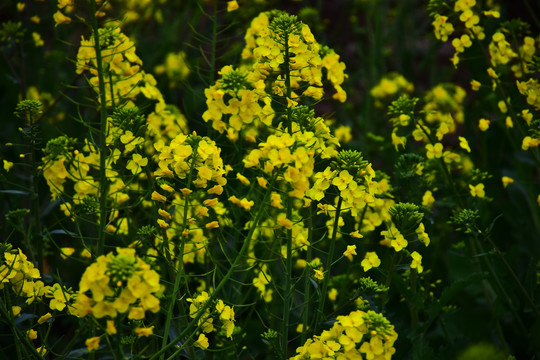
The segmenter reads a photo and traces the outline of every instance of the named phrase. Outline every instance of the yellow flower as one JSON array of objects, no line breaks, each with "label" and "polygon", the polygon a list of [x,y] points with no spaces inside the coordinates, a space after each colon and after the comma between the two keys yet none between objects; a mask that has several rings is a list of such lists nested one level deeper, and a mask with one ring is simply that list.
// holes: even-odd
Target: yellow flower
[{"label": "yellow flower", "polygon": [[52,318],[52,315],[49,313],[46,314],[42,316],[38,319],[38,324],[42,324],[44,323],[51,318]]},{"label": "yellow flower", "polygon": [[170,213],[162,209],[158,209],[158,214],[162,217],[167,220],[171,220],[171,216]]},{"label": "yellow flower", "polygon": [[198,338],[194,345],[204,350],[208,348],[209,347],[209,343],[208,339],[205,335],[201,333]]},{"label": "yellow flower", "polygon": [[348,245],[346,250],[343,254],[344,256],[348,258],[349,261],[352,261],[353,258],[352,255],[357,255],[356,251],[356,245]]},{"label": "yellow flower", "polygon": [[318,280],[322,280],[324,279],[324,275],[323,271],[316,269],[314,269],[315,278],[320,279]]},{"label": "yellow flower", "polygon": [[158,219],[157,221],[158,225],[162,228],[168,228],[169,226],[169,224],[165,221],[162,219]]},{"label": "yellow flower", "polygon": [[87,347],[89,352],[95,350],[99,348],[100,338],[101,337],[98,336],[94,337],[86,339],[85,344]]},{"label": "yellow flower", "polygon": [[227,12],[231,12],[236,10],[240,7],[239,6],[236,0],[232,0],[234,1],[228,1],[227,4]]},{"label": "yellow flower", "polygon": [[161,184],[160,187],[162,189],[165,191],[170,192],[168,193],[173,193],[174,191],[174,190],[170,185],[166,184]]},{"label": "yellow flower", "polygon": [[470,82],[471,88],[473,91],[478,91],[481,86],[481,83],[480,82],[476,80],[473,80]]},{"label": "yellow flower", "polygon": [[160,194],[156,191],[154,191],[151,196],[151,199],[157,201],[164,202],[168,199],[166,197]]},{"label": "yellow flower", "polygon": [[427,151],[426,155],[428,159],[437,158],[438,158],[442,157],[443,153],[443,145],[440,143],[436,143],[435,145],[429,144],[426,145],[426,149]]},{"label": "yellow flower", "polygon": [[53,18],[55,22],[55,27],[59,25],[69,24],[71,22],[71,18],[66,16],[61,12],[58,10],[53,16]]},{"label": "yellow flower", "polygon": [[471,152],[471,150],[467,140],[465,137],[461,137],[461,136],[457,138],[459,138],[460,144],[459,144],[461,148],[465,149],[467,152]]},{"label": "yellow flower", "polygon": [[337,299],[338,291],[337,289],[333,288],[328,291],[328,297],[330,301],[335,301]]},{"label": "yellow flower", "polygon": [[31,329],[27,331],[27,337],[31,340],[36,340],[38,336],[37,331],[36,331],[32,329]]},{"label": "yellow flower", "polygon": [[349,233],[350,236],[354,238],[363,238],[363,235],[358,232],[360,231],[356,231]]},{"label": "yellow flower", "polygon": [[433,196],[432,192],[429,190],[427,190],[424,194],[422,198],[422,205],[427,207],[430,208],[432,207],[435,201],[435,199]]},{"label": "yellow flower", "polygon": [[219,224],[218,221],[213,221],[211,222],[206,224],[205,227],[207,229],[212,229],[219,228]]},{"label": "yellow flower", "polygon": [[381,262],[376,252],[366,252],[364,260],[362,260],[361,264],[364,270],[364,272],[366,272],[372,268],[377,267],[381,264]]},{"label": "yellow flower", "polygon": [[5,171],[7,172],[11,171],[10,170],[13,166],[14,165],[13,162],[7,161],[8,160],[3,160],[3,166]]},{"label": "yellow flower", "polygon": [[153,330],[154,326],[150,326],[152,327],[143,328],[145,327],[139,327],[135,329],[135,332],[138,337],[147,337],[153,334]]},{"label": "yellow flower", "polygon": [[410,267],[417,270],[418,273],[422,273],[423,272],[423,268],[421,264],[422,257],[418,252],[414,251],[415,252],[411,253],[412,261]]},{"label": "yellow flower", "polygon": [[277,222],[279,225],[289,229],[291,229],[293,224],[292,221],[286,218],[279,218],[277,221]]},{"label": "yellow flower", "polygon": [[71,247],[64,247],[60,249],[60,254],[62,259],[66,259],[70,256],[75,252],[75,249]]},{"label": "yellow flower", "polygon": [[237,178],[243,185],[248,186],[250,185],[250,182],[248,178],[239,173],[237,173],[236,176]]},{"label": "yellow flower", "polygon": [[148,164],[148,159],[143,157],[139,154],[136,153],[132,155],[132,159],[128,161],[126,168],[127,169],[131,171],[134,175],[141,171],[140,170],[140,169]]},{"label": "yellow flower", "polygon": [[21,313],[22,309],[20,306],[12,306],[12,313],[14,317],[16,317]]},{"label": "yellow flower", "polygon": [[117,330],[114,323],[114,320],[107,320],[107,324],[106,329],[107,334],[112,335],[116,334],[117,332]]},{"label": "yellow flower", "polygon": [[506,176],[503,176],[501,180],[502,180],[503,187],[505,188],[509,185],[513,183],[514,183],[514,179],[510,177]]},{"label": "yellow flower", "polygon": [[469,185],[470,192],[473,197],[477,197],[482,198],[485,196],[484,185],[485,184],[480,183],[474,186],[470,184]]},{"label": "yellow flower", "polygon": [[480,119],[478,125],[479,129],[484,132],[485,131],[489,128],[490,124],[490,120],[484,119]]}]

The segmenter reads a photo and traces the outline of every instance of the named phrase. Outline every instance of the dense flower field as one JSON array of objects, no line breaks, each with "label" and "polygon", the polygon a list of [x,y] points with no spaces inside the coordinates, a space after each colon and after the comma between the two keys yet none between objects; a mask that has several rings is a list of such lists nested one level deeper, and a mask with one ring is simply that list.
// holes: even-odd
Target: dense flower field
[{"label": "dense flower field", "polygon": [[0,254],[0,357],[13,359],[524,359],[540,357],[540,4],[525,0],[376,1],[368,0],[318,1],[8,0],[0,3],[1,101],[0,192],[2,212]]}]

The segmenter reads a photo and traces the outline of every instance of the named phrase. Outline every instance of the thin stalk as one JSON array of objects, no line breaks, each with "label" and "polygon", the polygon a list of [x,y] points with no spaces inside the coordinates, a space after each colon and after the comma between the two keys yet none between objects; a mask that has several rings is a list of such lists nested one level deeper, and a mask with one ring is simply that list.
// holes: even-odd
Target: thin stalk
[{"label": "thin stalk", "polygon": [[339,219],[340,215],[342,202],[343,200],[341,196],[342,195],[338,195],[338,202],[336,208],[335,216],[331,238],[327,261],[327,267],[325,271],[327,275],[323,278],[322,288],[319,294],[318,305],[317,311],[315,316],[314,331],[315,333],[319,325],[319,321],[323,313],[327,290],[328,285],[331,274],[331,270],[332,266],[335,247],[336,238],[338,230]]},{"label": "thin stalk", "polygon": [[[292,229],[287,229],[286,234],[286,247],[287,256],[286,261],[285,282],[283,308],[283,316],[281,336],[282,336],[282,353],[285,357],[288,352],[288,335],[290,316],[291,303],[293,290],[291,285],[292,281]],[[285,83],[287,100],[291,98],[292,92],[290,74],[290,56],[288,44],[288,33],[285,31],[284,38],[284,46],[285,54],[284,59],[285,69]],[[290,106],[287,106],[287,125],[288,133],[292,135],[292,111]],[[286,213],[287,219],[292,220],[292,199],[290,195],[287,196],[287,206]],[[287,183],[287,189],[291,191],[291,185]]]},{"label": "thin stalk", "polygon": [[[391,280],[396,267],[396,265],[399,261],[398,260],[398,252],[394,252],[389,269],[385,282],[385,287],[388,288],[390,287]],[[388,295],[388,291],[387,291],[382,294],[381,299],[381,303],[380,312],[382,312],[384,308]]]},{"label": "thin stalk", "polygon": [[[176,297],[179,290],[180,284],[183,277],[183,257],[184,253],[185,239],[182,239],[179,252],[178,261],[178,267],[174,283],[172,296],[165,323],[163,339],[162,340],[162,348],[167,345],[168,336],[174,308],[176,301]],[[198,148],[198,141],[194,146],[190,167],[190,171],[187,183],[187,189],[190,189],[192,183]],[[183,231],[188,228],[188,219],[189,195],[186,195],[184,202],[183,227]],[[163,353],[161,357],[162,360],[164,359],[166,353]],[[181,309],[183,311],[183,307],[180,303]]]},{"label": "thin stalk", "polygon": [[218,11],[217,6],[218,1],[215,0],[213,8],[212,25],[212,39],[210,59],[209,86],[213,84],[215,80],[215,72],[216,56],[217,34],[218,20],[217,15]]},{"label": "thin stalk", "polygon": [[[305,279],[304,284],[304,307],[302,321],[304,328],[301,335],[301,343],[304,344],[306,340],[308,332],[307,325],[308,327],[309,320],[310,290],[311,286],[310,281],[310,274],[307,266],[304,272]],[[311,244],[313,237],[313,211],[311,205],[309,205],[308,210],[307,224],[308,232],[308,239],[309,245],[307,250],[306,259],[307,262],[311,262],[312,258],[312,249]]]},{"label": "thin stalk", "polygon": [[105,155],[106,149],[107,120],[106,97],[103,66],[100,45],[99,29],[96,14],[96,0],[91,0],[92,26],[94,37],[94,46],[96,54],[96,59],[99,85],[100,109],[100,127],[99,131],[100,139],[99,147],[100,161],[100,175],[99,192],[100,204],[98,230],[98,239],[96,252],[96,256],[102,255],[104,251],[105,228],[107,220],[107,192],[106,159]]},{"label": "thin stalk", "polygon": [[[30,154],[31,172],[32,170],[31,183],[32,193],[31,198],[34,222],[35,224],[35,231],[32,237],[38,253],[38,269],[42,275],[43,273],[43,242],[41,226],[40,213],[39,188],[38,183],[39,172],[36,161],[37,156],[36,153],[35,139],[31,137],[30,142],[31,151]],[[29,112],[27,121],[32,133],[34,133],[34,121],[31,114]]]},{"label": "thin stalk", "polygon": [[[198,313],[193,319],[178,336],[152,356],[149,360],[155,360],[172,347],[185,336],[194,330],[202,316],[204,315],[206,310],[213,302],[217,295],[229,280],[240,263],[249,247],[255,231],[266,209],[265,205],[269,203],[271,191],[277,177],[277,173],[273,177],[266,191],[258,211],[253,221],[253,223],[239,252],[233,263],[229,269],[215,289],[210,295],[208,300],[199,309]],[[174,357],[179,351],[177,350],[173,356]]]}]

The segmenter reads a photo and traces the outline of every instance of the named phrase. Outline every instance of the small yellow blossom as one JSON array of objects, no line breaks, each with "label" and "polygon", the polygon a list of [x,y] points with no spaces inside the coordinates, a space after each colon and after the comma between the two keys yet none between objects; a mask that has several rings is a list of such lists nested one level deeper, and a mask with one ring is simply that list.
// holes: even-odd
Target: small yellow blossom
[{"label": "small yellow blossom", "polygon": [[48,320],[52,318],[52,315],[49,313],[44,314],[46,315],[41,316],[38,320],[38,324],[42,324],[46,322]]},{"label": "small yellow blossom", "polygon": [[443,146],[441,143],[437,143],[433,145],[431,144],[427,144],[426,147],[427,152],[426,155],[428,159],[437,158],[438,158],[442,157],[443,153]]},{"label": "small yellow blossom", "polygon": [[66,16],[61,12],[59,10],[54,13],[53,18],[55,22],[55,27],[59,25],[69,24],[71,22],[71,18],[67,16]]},{"label": "small yellow blossom", "polygon": [[291,229],[293,224],[292,221],[286,218],[279,218],[277,221],[277,222],[279,225],[289,229]]},{"label": "small yellow blossom", "polygon": [[168,193],[173,193],[174,191],[174,190],[170,185],[166,184],[161,184],[160,187],[162,189],[165,191],[170,192]]},{"label": "small yellow blossom", "polygon": [[485,195],[484,184],[480,183],[476,185],[473,185],[469,184],[469,186],[470,192],[473,197],[477,197],[481,198],[485,197]]},{"label": "small yellow blossom", "polygon": [[14,317],[15,317],[19,316],[20,312],[21,314],[22,308],[19,306],[12,306],[12,313]]},{"label": "small yellow blossom", "polygon": [[478,125],[479,129],[484,132],[485,131],[489,128],[490,124],[490,120],[486,119],[480,119]]},{"label": "small yellow blossom", "polygon": [[31,329],[27,331],[27,337],[31,340],[36,340],[38,336],[38,335],[36,330]]},{"label": "small yellow blossom", "polygon": [[471,150],[467,140],[465,137],[461,137],[461,136],[457,138],[459,138],[460,144],[459,144],[461,148],[466,150],[467,152],[471,152]]},{"label": "small yellow blossom", "polygon": [[95,336],[97,337],[94,337],[86,339],[85,344],[86,345],[89,352],[92,351],[93,351],[99,348],[100,341],[100,337],[99,336]]},{"label": "small yellow blossom", "polygon": [[236,10],[240,7],[239,6],[236,0],[232,0],[234,1],[228,1],[227,4],[227,12],[231,12]]},{"label": "small yellow blossom", "polygon": [[349,233],[350,236],[354,238],[363,238],[363,235],[358,232],[360,231],[356,231]]},{"label": "small yellow blossom", "polygon": [[324,279],[324,275],[323,271],[316,269],[314,269],[314,274],[315,278],[320,279],[318,280],[322,280]]},{"label": "small yellow blossom", "polygon": [[473,91],[478,91],[480,89],[481,85],[481,83],[480,82],[476,80],[473,80],[470,82],[471,88]]},{"label": "small yellow blossom", "polygon": [[237,172],[236,177],[243,185],[248,186],[250,185],[250,182],[248,178],[243,175]]},{"label": "small yellow blossom", "polygon": [[151,199],[157,201],[164,202],[168,199],[167,198],[156,191],[154,191],[151,196]]},{"label": "small yellow blossom", "polygon": [[167,220],[171,220],[171,216],[170,213],[162,209],[158,209],[158,214],[162,217]]},{"label": "small yellow blossom", "polygon": [[205,335],[201,333],[198,338],[194,345],[204,350],[208,348],[209,347],[209,343],[208,339]]},{"label": "small yellow blossom", "polygon": [[513,121],[511,117],[509,116],[508,115],[505,119],[505,124],[507,128],[513,128]]},{"label": "small yellow blossom", "polygon": [[423,267],[421,263],[422,257],[418,252],[415,251],[411,253],[412,261],[410,267],[417,270],[418,273],[422,273],[423,271]]},{"label": "small yellow blossom", "polygon": [[13,166],[14,165],[13,162],[7,161],[8,160],[3,160],[3,166],[5,171],[7,172],[11,171],[10,170]]},{"label": "small yellow blossom", "polygon": [[432,192],[429,190],[427,190],[424,194],[422,198],[422,205],[428,207],[428,208],[432,208],[434,203],[435,203],[435,199],[433,196]]},{"label": "small yellow blossom", "polygon": [[162,219],[158,219],[157,221],[158,225],[162,228],[168,228],[169,226],[169,224],[165,221]]},{"label": "small yellow blossom", "polygon": [[218,221],[213,221],[211,222],[206,224],[205,227],[207,229],[212,229],[219,228],[219,224]]},{"label": "small yellow blossom", "polygon": [[328,291],[328,297],[330,301],[336,301],[338,293],[338,290],[334,288],[333,288]]},{"label": "small yellow blossom", "polygon": [[352,261],[353,257],[352,255],[357,255],[356,251],[356,245],[348,245],[346,251],[342,254],[350,261]]},{"label": "small yellow blossom", "polygon": [[65,260],[66,259],[70,256],[75,252],[75,249],[71,247],[64,247],[60,249],[60,252],[61,258]]},{"label": "small yellow blossom", "polygon": [[114,320],[107,320],[107,324],[106,329],[107,334],[112,335],[116,334],[117,333],[117,329],[116,329]]},{"label": "small yellow blossom", "polygon": [[502,180],[503,187],[505,188],[509,185],[513,183],[514,183],[514,179],[510,177],[506,176],[503,176],[501,180]]},{"label": "small yellow blossom", "polygon": [[364,272],[366,272],[372,268],[380,266],[381,262],[376,252],[366,252],[364,260],[362,260],[361,264],[364,270]]},{"label": "small yellow blossom", "polygon": [[139,337],[147,337],[153,334],[153,332],[154,326],[153,326],[145,328],[146,327],[139,327],[134,330],[136,335]]}]

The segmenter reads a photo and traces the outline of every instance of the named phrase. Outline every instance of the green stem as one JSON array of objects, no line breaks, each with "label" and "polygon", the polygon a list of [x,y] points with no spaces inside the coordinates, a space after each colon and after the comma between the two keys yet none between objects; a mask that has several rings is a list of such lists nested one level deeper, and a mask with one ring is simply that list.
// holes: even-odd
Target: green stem
[{"label": "green stem", "polygon": [[[303,318],[302,322],[304,328],[301,335],[301,344],[304,344],[306,340],[308,332],[309,315],[310,301],[310,290],[311,286],[310,281],[310,274],[309,267],[306,266],[304,273],[305,278],[304,281],[304,303]],[[308,263],[312,261],[312,248],[311,244],[313,237],[313,211],[311,205],[309,205],[308,210],[307,222],[308,236],[308,241],[309,243],[306,256],[306,260]]]},{"label": "green stem", "polygon": [[[157,358],[167,350],[174,346],[174,344],[184,338],[188,333],[192,332],[207,309],[213,302],[217,295],[229,280],[239,265],[249,247],[255,231],[265,212],[266,206],[269,202],[271,191],[277,177],[277,172],[273,177],[267,189],[252,225],[240,250],[233,263],[213,292],[211,293],[209,298],[199,309],[197,316],[190,322],[178,336],[152,356],[149,360],[153,360]],[[177,350],[173,356],[174,357],[181,350]]]},{"label": "green stem", "polygon": [[[392,278],[394,272],[396,267],[396,263],[398,263],[398,252],[394,252],[389,269],[385,282],[385,288],[389,288]],[[382,312],[386,303],[388,295],[388,291],[387,291],[383,293],[381,297],[381,301],[380,312]]]},{"label": "green stem", "polygon": [[[172,296],[167,314],[162,342],[162,348],[167,345],[168,336],[174,308],[181,281],[184,275],[183,270],[183,259],[185,243],[185,239],[182,239],[179,252],[178,261],[178,268],[175,277]],[[187,183],[187,189],[190,189],[192,183],[197,154],[199,143],[196,142],[193,149],[190,167],[190,170]],[[183,231],[188,228],[188,219],[189,195],[186,195],[184,201],[183,227]],[[179,303],[180,310],[183,314],[183,305]],[[161,357],[162,360],[166,357],[164,352]],[[174,262],[171,263],[174,267]],[[165,244],[166,238],[165,237],[164,242]],[[168,245],[167,247],[167,254],[168,252]]]},{"label": "green stem", "polygon": [[104,246],[105,230],[107,219],[107,192],[106,159],[105,154],[106,150],[107,118],[107,107],[102,56],[100,46],[100,40],[99,31],[96,14],[96,0],[91,0],[92,26],[94,37],[94,46],[96,54],[96,61],[99,85],[100,109],[100,142],[99,146],[100,164],[100,173],[99,194],[100,204],[98,230],[98,239],[96,252],[96,256],[102,255],[104,251]]},{"label": "green stem", "polygon": [[[32,237],[38,253],[38,269],[42,275],[43,273],[43,240],[41,227],[40,212],[39,189],[38,182],[39,172],[36,160],[36,146],[34,139],[30,139],[30,143],[31,151],[30,156],[30,160],[32,172],[31,183],[32,192],[31,196],[33,215],[35,226],[35,230]],[[28,123],[29,128],[33,129],[34,126],[31,114],[29,114]],[[35,130],[31,130],[32,134]]]},{"label": "green stem", "polygon": [[[285,357],[288,352],[288,336],[290,316],[291,304],[293,289],[291,285],[292,281],[292,265],[293,261],[292,256],[292,229],[287,229],[286,233],[287,247],[285,281],[283,309],[283,316],[281,336],[282,353]],[[290,56],[288,44],[288,33],[285,33],[284,38],[284,47],[285,53],[284,62],[286,70],[285,73],[285,77],[286,95],[288,99],[291,97],[292,92],[290,74]],[[287,105],[287,125],[288,133],[292,135],[292,109]],[[292,221],[292,202],[293,200],[289,194],[287,200],[287,204],[286,215],[287,219]],[[290,184],[287,184],[287,190],[292,190]]]},{"label": "green stem", "polygon": [[315,333],[319,327],[319,322],[323,313],[326,296],[328,285],[331,275],[331,271],[333,260],[334,253],[335,249],[335,244],[338,231],[339,220],[341,209],[343,199],[342,199],[341,195],[338,195],[338,202],[336,208],[335,217],[332,232],[329,251],[327,261],[327,266],[325,271],[326,275],[324,277],[321,290],[319,294],[318,306],[315,318],[315,322],[313,327]]}]

